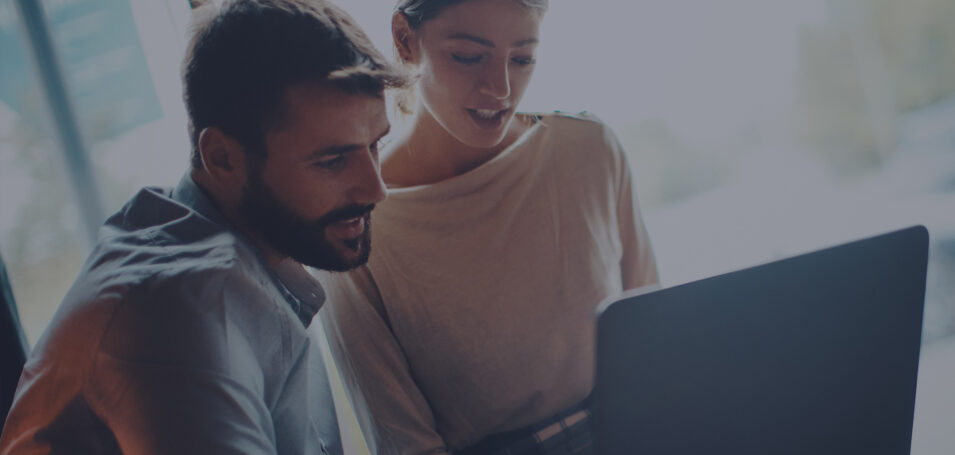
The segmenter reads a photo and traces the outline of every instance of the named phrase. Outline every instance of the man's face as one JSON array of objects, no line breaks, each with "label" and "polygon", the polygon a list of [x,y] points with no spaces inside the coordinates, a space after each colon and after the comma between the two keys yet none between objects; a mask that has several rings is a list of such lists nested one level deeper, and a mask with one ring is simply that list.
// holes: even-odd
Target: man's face
[{"label": "man's face", "polygon": [[264,159],[249,158],[247,182],[239,209],[242,222],[251,235],[279,254],[316,268],[339,271],[348,270],[366,262],[370,251],[370,212],[374,204],[385,198],[384,187],[379,173],[378,142],[390,129],[383,98],[359,94],[350,94],[328,84],[298,84],[287,89],[284,95],[284,121],[265,135],[266,154]]}]

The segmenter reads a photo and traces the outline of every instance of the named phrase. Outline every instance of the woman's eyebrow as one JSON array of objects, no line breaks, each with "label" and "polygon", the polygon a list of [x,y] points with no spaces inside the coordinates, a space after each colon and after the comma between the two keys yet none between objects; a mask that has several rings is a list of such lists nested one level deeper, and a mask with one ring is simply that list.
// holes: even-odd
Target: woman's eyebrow
[{"label": "woman's eyebrow", "polygon": [[466,33],[454,33],[447,37],[451,40],[461,40],[474,42],[481,45],[494,48],[496,46],[490,41],[486,39],[482,38]]},{"label": "woman's eyebrow", "polygon": [[[495,47],[494,43],[486,39],[466,33],[455,33],[448,36],[448,39],[453,40],[462,40],[474,42],[481,45],[492,48]],[[525,39],[519,40],[512,44],[513,47],[520,47],[532,44],[536,44],[540,41],[536,38],[527,38]]]}]

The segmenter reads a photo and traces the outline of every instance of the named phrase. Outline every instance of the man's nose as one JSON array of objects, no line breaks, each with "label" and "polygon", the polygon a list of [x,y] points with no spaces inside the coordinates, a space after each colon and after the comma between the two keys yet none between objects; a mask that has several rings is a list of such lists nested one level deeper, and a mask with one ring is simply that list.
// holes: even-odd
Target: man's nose
[{"label": "man's nose", "polygon": [[358,161],[355,167],[355,171],[352,176],[353,180],[353,186],[352,197],[354,203],[365,205],[375,204],[385,199],[386,195],[385,184],[382,179],[380,171],[380,165],[377,152],[367,148],[359,153]]}]

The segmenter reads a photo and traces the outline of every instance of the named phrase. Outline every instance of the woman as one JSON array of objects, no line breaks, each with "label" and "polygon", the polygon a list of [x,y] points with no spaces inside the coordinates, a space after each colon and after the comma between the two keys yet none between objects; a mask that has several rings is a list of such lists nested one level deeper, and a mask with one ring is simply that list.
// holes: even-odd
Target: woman
[{"label": "woman", "polygon": [[564,453],[572,445],[576,453],[589,453],[589,426],[586,400],[593,388],[595,307],[604,297],[658,282],[654,259],[633,193],[633,184],[625,156],[612,131],[592,117],[560,114],[537,115],[514,113],[532,75],[540,25],[548,0],[401,0],[393,18],[393,37],[399,58],[418,74],[416,104],[408,133],[391,143],[381,165],[390,196],[373,212],[375,242],[368,265],[348,273],[323,276],[330,302],[322,319],[372,453],[393,454],[472,453],[523,453],[521,447],[539,445],[534,453]]}]

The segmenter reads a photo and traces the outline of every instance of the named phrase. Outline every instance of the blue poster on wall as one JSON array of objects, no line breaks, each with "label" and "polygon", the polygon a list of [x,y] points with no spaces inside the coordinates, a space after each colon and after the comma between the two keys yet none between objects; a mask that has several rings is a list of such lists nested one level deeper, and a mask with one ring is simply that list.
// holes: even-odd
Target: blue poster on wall
[{"label": "blue poster on wall", "polygon": [[[49,22],[57,53],[75,109],[78,121],[86,139],[92,142],[116,137],[138,126],[161,118],[162,113],[130,6],[128,0],[44,0],[43,4]],[[39,95],[40,87],[12,0],[0,0],[0,100],[29,122],[37,121],[38,104],[43,100]]]}]

